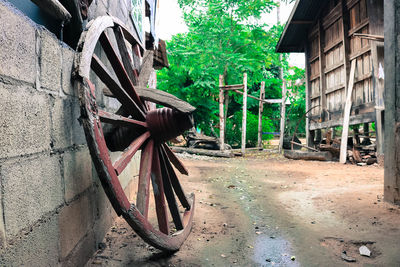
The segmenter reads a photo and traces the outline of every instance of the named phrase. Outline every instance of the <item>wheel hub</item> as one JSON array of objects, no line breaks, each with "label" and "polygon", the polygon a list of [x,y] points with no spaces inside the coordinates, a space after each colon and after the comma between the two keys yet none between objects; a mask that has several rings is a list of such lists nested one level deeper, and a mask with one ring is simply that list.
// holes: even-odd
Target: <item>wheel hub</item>
[{"label": "wheel hub", "polygon": [[192,115],[184,113],[168,108],[163,108],[149,111],[146,117],[146,121],[149,130],[154,139],[160,142],[168,141],[182,134],[186,130],[190,129],[193,125],[193,120]]}]

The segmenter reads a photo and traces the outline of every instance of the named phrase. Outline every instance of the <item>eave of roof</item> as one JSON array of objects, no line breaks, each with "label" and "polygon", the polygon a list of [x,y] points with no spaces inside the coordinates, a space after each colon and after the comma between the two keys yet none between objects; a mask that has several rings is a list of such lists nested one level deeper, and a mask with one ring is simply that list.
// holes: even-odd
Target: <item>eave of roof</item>
[{"label": "eave of roof", "polygon": [[326,0],[297,0],[282,34],[276,48],[276,52],[284,53],[287,52],[304,52],[304,46],[307,36],[309,27],[312,26],[320,10],[322,5],[326,3]]}]

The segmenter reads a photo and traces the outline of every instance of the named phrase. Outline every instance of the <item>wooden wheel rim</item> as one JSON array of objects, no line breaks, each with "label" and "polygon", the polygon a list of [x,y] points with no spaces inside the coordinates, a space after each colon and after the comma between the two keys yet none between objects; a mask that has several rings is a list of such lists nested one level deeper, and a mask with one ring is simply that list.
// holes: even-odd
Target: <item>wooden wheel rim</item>
[{"label": "wooden wheel rim", "polygon": [[[157,248],[166,251],[175,251],[179,249],[191,231],[194,212],[194,196],[193,192],[189,197],[185,197],[171,163],[181,172],[187,174],[187,171],[164,143],[153,139],[149,131],[145,129],[143,134],[136,138],[128,148],[133,154],[141,148],[142,152],[141,166],[138,184],[146,178],[147,182],[145,186],[148,192],[150,176],[153,183],[153,188],[159,186],[154,192],[161,188],[159,199],[162,203],[160,208],[156,203],[157,215],[160,230],[156,229],[147,219],[149,192],[143,203],[137,203],[140,207],[130,203],[117,177],[127,164],[124,160],[117,161],[117,167],[112,163],[101,123],[105,120],[119,119],[119,122],[134,123],[146,129],[147,125],[145,121],[124,118],[99,110],[96,101],[95,87],[89,77],[93,64],[98,64],[94,51],[99,39],[106,36],[105,30],[109,28],[121,30],[126,41],[134,45],[139,45],[139,49],[144,49],[138,41],[123,25],[118,19],[110,16],[103,16],[90,22],[80,39],[75,60],[75,87],[78,91],[81,105],[81,119],[91,156],[102,185],[110,201],[118,216],[123,216],[128,223],[144,241]],[[165,209],[161,214],[167,216],[164,195],[167,188],[173,194],[173,191],[186,209],[181,220],[182,229],[172,234],[164,227],[160,227],[159,209]],[[136,113],[141,114],[146,113],[146,109],[135,92],[128,92],[128,96],[123,94],[124,100],[130,99],[137,109]],[[166,196],[169,207],[175,199],[171,200],[171,194]],[[151,167],[146,167],[145,159],[148,163]],[[176,214],[173,218],[175,224]],[[143,210],[143,204],[147,209]],[[124,151],[123,154],[129,154]]]}]

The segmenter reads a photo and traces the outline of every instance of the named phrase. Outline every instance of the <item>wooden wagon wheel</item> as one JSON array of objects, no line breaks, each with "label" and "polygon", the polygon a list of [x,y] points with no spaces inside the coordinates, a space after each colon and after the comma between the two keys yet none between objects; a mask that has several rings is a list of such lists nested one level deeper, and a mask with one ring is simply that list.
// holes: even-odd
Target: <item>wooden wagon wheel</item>
[{"label": "wooden wagon wheel", "polygon": [[[144,50],[135,36],[128,31],[118,19],[106,15],[90,22],[80,38],[75,59],[75,67],[74,71],[75,85],[78,90],[81,104],[81,118],[91,156],[104,189],[117,214],[122,215],[130,225],[146,242],[159,249],[166,251],[177,251],[186,239],[191,230],[194,211],[194,194],[185,195],[174,170],[173,166],[183,174],[188,175],[188,171],[164,142],[176,137],[194,125],[190,113],[195,109],[188,104],[164,92],[144,88],[138,90],[136,85],[140,79],[141,69],[132,62],[130,50],[137,58]],[[118,177],[125,169],[133,157],[141,149],[141,155],[136,204],[131,204],[122,187]],[[101,102],[106,90],[121,103],[116,113],[108,110]],[[150,183],[152,183],[157,221],[152,222],[149,215]],[[151,100],[168,107],[150,110],[144,100]],[[103,62],[94,52],[97,45],[101,45],[108,62]],[[92,79],[97,76],[104,84],[106,89],[96,88]],[[114,163],[110,157],[110,151],[123,151]],[[173,222],[169,223],[168,208]],[[180,205],[177,204],[176,197],[179,199]]]}]

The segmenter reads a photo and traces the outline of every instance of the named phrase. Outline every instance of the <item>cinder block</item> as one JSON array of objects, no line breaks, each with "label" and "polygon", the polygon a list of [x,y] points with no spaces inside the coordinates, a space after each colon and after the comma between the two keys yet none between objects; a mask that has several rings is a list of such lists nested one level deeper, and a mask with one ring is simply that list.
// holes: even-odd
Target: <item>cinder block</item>
[{"label": "cinder block", "polygon": [[67,152],[65,153],[63,158],[65,191],[65,198],[66,202],[70,202],[75,196],[81,193],[92,185],[93,182],[92,177],[92,163],[90,155],[88,149],[84,148],[83,150],[78,150]]},{"label": "cinder block", "polygon": [[[127,187],[131,180],[136,178],[134,176],[138,176],[139,172],[140,164],[140,151],[138,151],[134,156],[131,161],[124,170],[120,176],[119,174],[119,180],[121,184],[122,188],[123,188]],[[122,153],[123,152],[110,152],[110,156],[112,161],[115,162]]]},{"label": "cinder block", "polygon": [[0,74],[12,77],[12,78],[30,83],[35,83],[36,77],[36,61],[37,57],[36,52],[36,42],[35,27],[32,21],[23,15],[12,6],[3,1],[0,4],[0,61],[1,63]]},{"label": "cinder block", "polygon": [[106,233],[107,233],[111,226],[115,217],[117,216],[106,195],[102,187],[95,171],[93,173],[95,184],[94,190],[95,204],[96,202],[95,211],[95,222],[94,229],[96,241],[96,245],[97,244],[102,241]]},{"label": "cinder block", "polygon": [[61,68],[62,57],[61,48],[61,44],[57,37],[46,29],[43,28],[39,31],[40,33],[40,81],[41,87],[50,90],[57,92],[60,92],[61,88]]},{"label": "cinder block", "polygon": [[70,254],[67,259],[61,262],[61,266],[69,267],[72,266],[84,266],[91,257],[96,250],[97,247],[96,244],[94,235],[93,230],[89,230],[88,234],[81,240],[75,248]]},{"label": "cinder block", "polygon": [[85,145],[87,144],[83,126],[80,124],[79,119],[81,115],[79,99],[73,99],[72,104],[72,131],[73,129],[72,137],[72,141],[74,145]]},{"label": "cinder block", "polygon": [[58,230],[58,221],[55,215],[52,218],[43,220],[37,225],[27,234],[10,242],[8,246],[2,250],[0,248],[0,266],[58,266],[59,253],[58,240],[59,233]]},{"label": "cinder block", "polygon": [[24,154],[29,154],[44,151],[50,149],[50,126],[49,99],[47,95],[38,92],[33,89],[23,85],[18,86],[0,83],[0,158],[12,157]]},{"label": "cinder block", "polygon": [[64,94],[72,96],[78,96],[78,92],[75,91],[74,86],[72,79],[73,64],[74,64],[75,51],[69,47],[63,44],[62,49],[62,89]]},{"label": "cinder block", "polygon": [[14,159],[6,161],[1,167],[0,174],[2,178],[3,194],[3,208],[5,223],[6,236],[8,241],[21,230],[30,226],[41,218],[45,214],[54,210],[63,203],[62,183],[59,159],[59,156],[40,155],[36,155],[31,157]]},{"label": "cinder block", "polygon": [[[0,250],[2,249],[6,242],[5,235],[5,230],[3,216],[1,216],[0,221]],[[0,214],[3,214],[2,204],[1,206],[0,204]],[[2,199],[2,194],[0,189],[0,199]]]},{"label": "cinder block", "polygon": [[51,125],[51,130],[52,144],[55,149],[63,149],[71,146],[75,144],[78,145],[86,144],[83,128],[79,123],[78,119],[80,115],[79,101],[75,98],[68,98],[64,99],[58,98],[52,98],[51,115],[52,120]]},{"label": "cinder block", "polygon": [[59,218],[60,236],[60,254],[62,262],[71,252],[78,244],[83,237],[87,234],[92,227],[94,223],[93,209],[91,204],[91,200],[88,194],[84,194],[82,197],[67,205],[61,210]]}]

